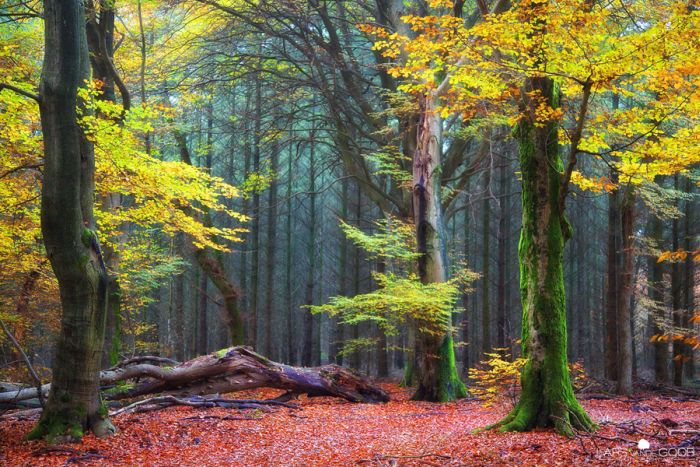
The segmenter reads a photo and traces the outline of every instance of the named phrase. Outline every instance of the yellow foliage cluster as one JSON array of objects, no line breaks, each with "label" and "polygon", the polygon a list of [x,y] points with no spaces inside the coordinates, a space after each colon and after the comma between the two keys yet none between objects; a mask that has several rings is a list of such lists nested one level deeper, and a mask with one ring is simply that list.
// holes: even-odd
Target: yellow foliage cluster
[{"label": "yellow foliage cluster", "polygon": [[[457,113],[467,120],[476,116],[495,124],[515,124],[521,117],[521,88],[527,77],[548,76],[556,82],[562,94],[560,108],[554,109],[545,105],[537,106],[536,121],[542,123],[553,120],[561,123],[560,144],[570,144],[568,127],[576,126],[585,89],[590,88],[591,94],[578,150],[599,157],[618,169],[620,183],[646,183],[660,176],[686,172],[700,161],[700,65],[697,52],[700,48],[700,12],[682,1],[649,0],[602,3],[585,0],[527,0],[515,3],[507,12],[487,15],[473,26],[443,10],[431,15],[403,17],[413,32],[409,35],[386,34],[376,27],[362,29],[380,39],[373,47],[389,57],[398,59],[388,71],[403,82],[402,91],[416,94],[440,93],[442,117]],[[591,179],[579,173],[572,180],[583,189],[606,192],[613,187],[609,181]],[[444,7],[444,2],[435,1],[435,7]],[[620,105],[611,105],[614,95]]]},{"label": "yellow foliage cluster", "polygon": [[[472,382],[470,386],[471,393],[482,400],[484,406],[489,407],[507,400],[514,406],[518,398],[520,390],[520,376],[527,359],[520,357],[513,359],[506,348],[495,348],[493,352],[484,354],[487,358],[476,367],[469,369],[469,376]],[[568,365],[571,379],[575,389],[581,389],[588,384],[588,377],[581,362],[573,362]]]}]

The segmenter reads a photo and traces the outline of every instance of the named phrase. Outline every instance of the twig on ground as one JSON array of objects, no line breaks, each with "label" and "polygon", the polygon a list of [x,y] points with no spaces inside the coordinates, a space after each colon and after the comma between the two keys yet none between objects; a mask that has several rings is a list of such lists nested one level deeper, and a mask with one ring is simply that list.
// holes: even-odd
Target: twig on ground
[{"label": "twig on ground", "polygon": [[434,457],[448,460],[453,458],[450,456],[432,453],[416,455],[382,455],[378,454],[371,458],[367,459],[361,459],[356,461],[357,464],[379,461],[385,460],[406,459],[422,459],[430,457]]}]

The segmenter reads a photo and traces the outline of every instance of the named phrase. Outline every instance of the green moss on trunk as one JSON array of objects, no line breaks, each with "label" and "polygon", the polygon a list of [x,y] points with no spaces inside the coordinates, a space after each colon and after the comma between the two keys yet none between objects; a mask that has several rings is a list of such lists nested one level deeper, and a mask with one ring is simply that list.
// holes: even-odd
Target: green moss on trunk
[{"label": "green moss on trunk", "polygon": [[[522,338],[523,354],[527,360],[521,375],[522,394],[514,410],[504,419],[495,425],[503,431],[525,431],[537,427],[554,427],[558,433],[571,436],[575,430],[591,431],[595,426],[574,396],[567,364],[566,302],[563,275],[563,252],[565,242],[570,234],[570,228],[560,207],[559,198],[562,166],[557,139],[557,124],[553,122],[535,124],[534,111],[520,123],[517,133],[522,176],[522,228],[519,248],[521,297],[523,310]],[[548,104],[555,107],[557,93],[551,78],[529,78],[527,89],[531,96],[539,95],[547,99]],[[525,109],[535,109],[536,102],[525,102]]]}]

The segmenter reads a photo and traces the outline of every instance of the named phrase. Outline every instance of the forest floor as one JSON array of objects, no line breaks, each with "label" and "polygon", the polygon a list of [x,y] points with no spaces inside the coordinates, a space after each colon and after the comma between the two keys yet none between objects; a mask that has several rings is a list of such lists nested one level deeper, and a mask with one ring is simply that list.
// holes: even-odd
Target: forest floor
[{"label": "forest floor", "polygon": [[[582,402],[589,414],[601,427],[595,434],[566,439],[546,429],[525,433],[473,432],[498,420],[510,409],[510,404],[485,408],[476,400],[439,404],[409,401],[410,392],[394,385],[384,385],[393,398],[388,404],[356,404],[329,398],[303,398],[296,402],[298,408],[275,407],[269,411],[176,407],[154,412],[121,414],[112,418],[120,433],[102,441],[88,434],[82,443],[65,446],[47,446],[44,442],[24,440],[35,420],[7,420],[0,422],[0,465],[16,466],[43,465],[141,465],[156,466],[185,465],[199,466],[210,465],[258,466],[275,465],[305,466],[348,465],[617,465],[700,465],[700,402],[646,393],[630,398],[599,399],[584,395]],[[273,398],[279,392],[258,390],[234,395],[239,398]],[[642,437],[650,442],[651,448],[642,455],[637,445]]]}]

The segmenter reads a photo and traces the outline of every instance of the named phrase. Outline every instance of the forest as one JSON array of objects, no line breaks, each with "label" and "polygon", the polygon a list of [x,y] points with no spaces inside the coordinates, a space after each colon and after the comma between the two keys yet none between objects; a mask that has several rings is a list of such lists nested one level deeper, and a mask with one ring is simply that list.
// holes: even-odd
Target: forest
[{"label": "forest", "polygon": [[698,465],[700,456],[700,3],[689,0],[0,0],[0,465],[574,465]]}]

